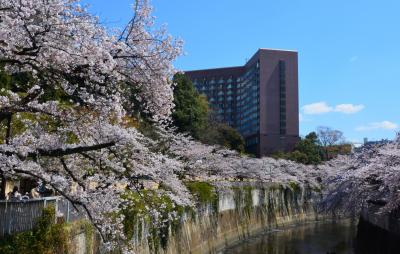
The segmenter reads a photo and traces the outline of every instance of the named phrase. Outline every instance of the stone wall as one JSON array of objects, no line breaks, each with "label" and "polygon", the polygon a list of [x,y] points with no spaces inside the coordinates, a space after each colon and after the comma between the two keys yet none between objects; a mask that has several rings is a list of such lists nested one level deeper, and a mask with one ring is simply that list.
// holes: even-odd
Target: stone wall
[{"label": "stone wall", "polygon": [[[206,202],[201,204],[194,210],[186,212],[181,216],[178,227],[169,227],[165,245],[160,242],[150,242],[148,236],[151,227],[142,221],[142,225],[137,225],[135,234],[132,240],[137,245],[136,254],[148,254],[152,253],[169,254],[189,253],[194,254],[218,253],[226,247],[263,231],[272,229],[287,225],[310,221],[333,219],[332,214],[323,214],[317,213],[316,205],[322,198],[320,191],[300,187],[293,183],[287,186],[249,183],[238,183],[233,186],[218,189],[216,202]],[[396,244],[400,241],[400,210],[396,210],[389,213],[380,212],[378,201],[370,204],[362,210],[360,217],[357,236],[355,243],[355,253],[359,254],[370,253],[400,253],[400,245]],[[80,230],[76,230],[71,234],[70,247],[71,253],[82,254],[91,254],[104,253],[99,250],[100,240],[93,232],[89,234],[83,225]]]},{"label": "stone wall", "polygon": [[355,248],[355,254],[362,254],[368,253],[379,254],[389,254],[400,253],[400,247],[399,243],[400,239],[400,220],[399,214],[395,212],[389,213],[384,213],[378,212],[379,208],[375,205],[371,205],[367,208],[363,209],[359,220]]},{"label": "stone wall", "polygon": [[389,232],[400,237],[400,209],[394,210],[393,211],[389,213],[382,212],[380,211],[380,207],[379,205],[369,204],[367,208],[366,206],[362,211],[360,217],[365,221],[371,223],[371,224]]},{"label": "stone wall", "polygon": [[[173,231],[170,230],[167,244],[165,248],[158,246],[159,253],[165,254],[188,253],[215,253],[227,246],[244,239],[259,232],[285,225],[314,220],[324,219],[325,216],[317,215],[314,204],[321,198],[319,193],[310,189],[301,188],[294,184],[290,186],[251,184],[244,184],[236,186],[224,188],[218,190],[218,206],[216,207],[210,204],[204,204],[198,207],[197,211],[193,214],[187,214],[182,218],[179,228]],[[154,253],[155,248],[143,238],[137,249],[137,253],[147,254]]]}]

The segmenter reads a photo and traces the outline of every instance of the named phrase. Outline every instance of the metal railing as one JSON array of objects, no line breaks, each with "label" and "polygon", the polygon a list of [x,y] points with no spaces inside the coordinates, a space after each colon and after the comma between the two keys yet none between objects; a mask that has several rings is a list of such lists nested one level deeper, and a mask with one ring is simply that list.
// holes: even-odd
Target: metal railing
[{"label": "metal railing", "polygon": [[61,198],[57,199],[57,210],[56,210],[59,217],[61,216],[64,217],[65,222],[70,222],[78,220],[85,218],[85,213],[82,209],[82,211],[76,209],[71,203],[71,202],[64,198],[59,197]]},{"label": "metal railing", "polygon": [[66,222],[78,220],[84,218],[84,213],[76,210],[69,201],[61,197],[44,197],[44,198],[16,201],[10,201],[0,200],[0,237],[26,231],[33,229],[38,219],[42,214],[44,208],[49,205],[53,205],[55,207],[58,217],[63,217]]}]

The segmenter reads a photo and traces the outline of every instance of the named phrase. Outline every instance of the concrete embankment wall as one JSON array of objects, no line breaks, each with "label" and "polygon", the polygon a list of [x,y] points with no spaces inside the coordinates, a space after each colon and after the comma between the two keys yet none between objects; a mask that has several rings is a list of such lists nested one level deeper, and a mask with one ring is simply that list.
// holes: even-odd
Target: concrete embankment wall
[{"label": "concrete embankment wall", "polygon": [[400,209],[393,211],[389,213],[380,212],[379,209],[381,207],[374,205],[369,205],[368,207],[363,209],[360,216],[365,222],[368,222],[375,226],[380,228],[395,235],[399,236],[399,240],[400,238]]},{"label": "concrete embankment wall", "polygon": [[393,211],[390,213],[383,213],[378,209],[381,207],[374,205],[369,205],[368,207],[363,209],[361,213],[358,225],[357,235],[355,249],[356,253],[387,253],[389,254],[400,253],[400,210]]},{"label": "concrete embankment wall", "polygon": [[[179,225],[168,229],[167,236],[163,243],[145,236],[151,231],[151,227],[145,223],[137,226],[137,231],[132,239],[136,245],[135,253],[142,254],[151,254],[155,253],[168,254],[190,253],[195,254],[217,253],[226,247],[260,232],[291,224],[320,220],[331,219],[331,216],[317,214],[315,206],[321,199],[321,194],[316,190],[305,188],[292,184],[287,186],[249,183],[242,183],[234,186],[217,189],[217,202],[202,203],[193,211],[185,213],[181,216]],[[99,254],[99,242],[97,238],[86,239],[83,232],[72,237],[71,246],[78,254]]]},{"label": "concrete embankment wall", "polygon": [[180,226],[174,232],[170,232],[166,246],[155,248],[154,243],[149,243],[144,238],[137,249],[137,253],[146,254],[154,253],[154,249],[158,249],[159,253],[165,254],[188,253],[215,253],[227,246],[262,231],[290,224],[327,218],[317,214],[315,208],[316,201],[320,200],[320,194],[310,189],[301,188],[295,185],[285,187],[280,185],[279,186],[257,185],[244,185],[218,190],[218,206],[216,207],[209,204],[204,204],[200,206],[195,213],[182,219]]}]

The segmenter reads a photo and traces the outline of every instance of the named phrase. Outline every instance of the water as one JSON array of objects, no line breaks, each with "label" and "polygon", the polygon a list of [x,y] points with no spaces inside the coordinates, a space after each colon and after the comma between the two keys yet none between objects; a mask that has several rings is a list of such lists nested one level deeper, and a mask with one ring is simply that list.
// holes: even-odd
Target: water
[{"label": "water", "polygon": [[224,254],[355,254],[354,246],[357,233],[357,226],[356,221],[348,220],[336,222],[317,222],[300,225],[296,225],[278,230],[266,232],[230,247],[222,252]]}]

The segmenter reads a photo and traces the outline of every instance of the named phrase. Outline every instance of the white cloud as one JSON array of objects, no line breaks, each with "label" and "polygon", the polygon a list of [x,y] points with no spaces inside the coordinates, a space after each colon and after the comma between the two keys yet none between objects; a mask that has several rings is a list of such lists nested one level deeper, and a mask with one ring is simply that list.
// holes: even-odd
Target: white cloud
[{"label": "white cloud", "polygon": [[360,104],[359,105],[349,104],[340,104],[336,106],[334,111],[337,112],[348,114],[353,114],[358,112],[364,109],[365,108],[364,105]]},{"label": "white cloud", "polygon": [[366,125],[360,126],[356,128],[356,131],[363,131],[380,130],[394,130],[398,129],[399,126],[395,123],[388,121],[383,121],[381,122],[373,122]]},{"label": "white cloud", "polygon": [[304,114],[312,115],[329,113],[330,112],[337,112],[347,114],[353,114],[358,112],[364,109],[366,107],[365,106],[361,104],[357,105],[351,104],[339,104],[334,107],[329,105],[325,102],[316,102],[318,103],[314,103],[303,106],[302,109]]},{"label": "white cloud", "polygon": [[322,114],[327,113],[333,111],[333,108],[329,106],[326,102],[316,102],[318,103],[309,104],[302,107],[304,114],[313,115],[318,114]]}]

